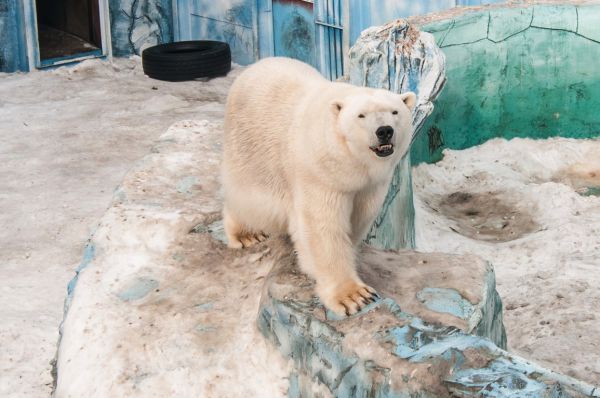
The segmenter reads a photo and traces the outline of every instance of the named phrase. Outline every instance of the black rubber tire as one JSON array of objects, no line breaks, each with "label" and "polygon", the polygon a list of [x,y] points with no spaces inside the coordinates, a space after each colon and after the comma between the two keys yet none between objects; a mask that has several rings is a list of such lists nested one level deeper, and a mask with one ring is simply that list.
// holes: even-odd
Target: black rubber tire
[{"label": "black rubber tire", "polygon": [[181,81],[192,80],[197,78],[214,77],[226,75],[231,70],[231,52],[228,44],[220,41],[183,41],[172,43],[162,44],[147,48],[142,53],[142,62],[144,73],[152,78],[167,81]]}]

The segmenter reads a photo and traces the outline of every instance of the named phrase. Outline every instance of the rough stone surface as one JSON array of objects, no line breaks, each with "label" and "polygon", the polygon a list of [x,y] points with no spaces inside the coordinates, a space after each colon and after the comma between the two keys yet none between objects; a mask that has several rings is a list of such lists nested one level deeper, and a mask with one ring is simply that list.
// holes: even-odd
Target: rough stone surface
[{"label": "rough stone surface", "polygon": [[222,125],[203,121],[185,121],[177,123],[162,135],[152,150],[131,169],[115,192],[113,202],[101,219],[87,246],[76,276],[69,285],[56,367],[57,371],[56,397],[283,397],[289,387],[287,361],[270,347],[256,328],[256,316],[264,277],[273,264],[266,245],[246,250],[231,250],[218,240],[221,205],[219,177],[222,135]]},{"label": "rough stone surface", "polygon": [[[433,103],[445,83],[445,58],[435,43],[434,37],[428,33],[419,32],[415,27],[402,20],[398,20],[381,27],[375,27],[365,30],[350,51],[349,58],[349,82],[358,85],[387,89],[397,93],[411,91],[417,93],[417,102],[413,115],[413,140],[417,135],[426,118],[433,111]],[[406,156],[399,165],[396,171],[383,208],[367,238],[367,242],[381,248],[414,248],[414,213],[410,174],[410,156]]]},{"label": "rough stone surface", "polygon": [[[260,330],[285,356],[293,359],[294,365],[288,396],[293,397],[437,397],[450,396],[473,397],[545,397],[600,396],[593,387],[534,365],[499,348],[486,338],[479,337],[468,332],[486,335],[500,344],[504,344],[504,331],[501,320],[501,305],[495,292],[492,268],[473,257],[386,251],[365,248],[360,271],[366,282],[377,288],[384,298],[369,305],[356,315],[341,319],[324,309],[313,295],[313,282],[298,271],[290,245],[284,242],[271,245],[275,265],[266,279],[258,322]],[[474,325],[488,324],[483,328]]]}]

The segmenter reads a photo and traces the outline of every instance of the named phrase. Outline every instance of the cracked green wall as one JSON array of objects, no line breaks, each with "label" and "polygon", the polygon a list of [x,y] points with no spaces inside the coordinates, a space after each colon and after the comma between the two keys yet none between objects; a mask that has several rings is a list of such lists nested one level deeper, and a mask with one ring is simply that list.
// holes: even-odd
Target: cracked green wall
[{"label": "cracked green wall", "polygon": [[440,160],[443,148],[461,149],[477,145],[496,137],[512,138],[517,137],[544,138],[555,136],[587,138],[600,136],[600,70],[597,65],[600,57],[600,6],[537,5],[527,7],[489,8],[484,11],[471,12],[422,26],[423,30],[433,33],[447,60],[447,84],[436,102],[434,112],[426,122],[421,135],[414,143],[411,156],[414,164],[424,161],[433,162]]}]

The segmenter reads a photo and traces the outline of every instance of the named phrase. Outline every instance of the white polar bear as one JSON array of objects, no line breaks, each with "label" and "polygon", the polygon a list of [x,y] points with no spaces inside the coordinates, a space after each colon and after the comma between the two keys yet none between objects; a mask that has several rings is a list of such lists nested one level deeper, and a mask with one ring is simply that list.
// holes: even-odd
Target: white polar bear
[{"label": "white polar bear", "polygon": [[354,314],[374,298],[376,291],[362,282],[355,269],[356,246],[362,242],[382,206],[394,169],[409,147],[412,135],[411,114],[417,97],[411,92],[400,95],[385,90],[360,87],[326,80],[313,68],[301,62],[286,58],[266,58],[247,68],[232,85],[227,101],[225,121],[223,170],[224,206],[224,225],[230,248],[247,247],[273,234],[289,234],[295,246],[301,269],[316,280],[317,293],[325,306],[339,314]]}]

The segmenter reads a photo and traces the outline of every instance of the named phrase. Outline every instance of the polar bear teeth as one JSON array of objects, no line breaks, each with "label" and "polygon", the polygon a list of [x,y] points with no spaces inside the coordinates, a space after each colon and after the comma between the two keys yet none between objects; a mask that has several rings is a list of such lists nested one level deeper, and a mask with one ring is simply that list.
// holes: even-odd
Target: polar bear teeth
[{"label": "polar bear teeth", "polygon": [[394,148],[393,144],[384,144],[376,146],[370,148],[377,156],[382,157],[386,157],[390,155],[394,152]]}]

